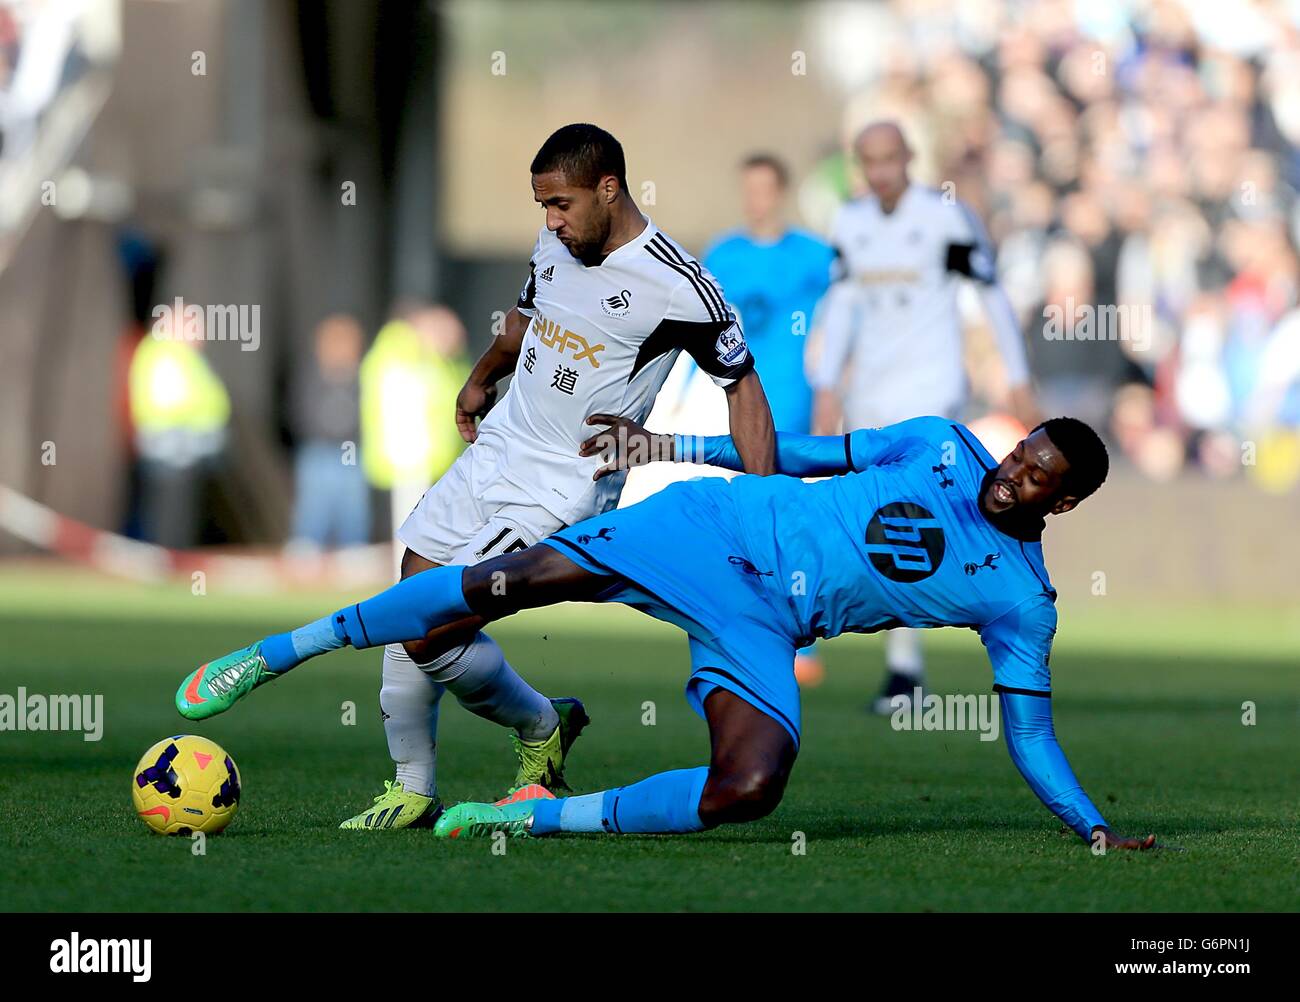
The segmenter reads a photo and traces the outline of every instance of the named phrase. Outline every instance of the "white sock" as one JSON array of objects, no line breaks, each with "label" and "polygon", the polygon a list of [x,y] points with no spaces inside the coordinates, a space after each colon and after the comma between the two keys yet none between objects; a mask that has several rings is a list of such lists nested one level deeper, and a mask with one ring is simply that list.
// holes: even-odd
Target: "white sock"
[{"label": "white sock", "polygon": [[886,663],[889,670],[919,681],[923,673],[923,662],[921,646],[920,631],[912,628],[895,628],[886,632]]},{"label": "white sock", "polygon": [[558,723],[558,715],[549,700],[526,683],[506,661],[499,645],[480,631],[464,648],[449,652],[421,668],[455,695],[464,707],[479,716],[515,730],[524,741],[539,741],[551,736]]},{"label": "white sock", "polygon": [[385,646],[383,660],[383,683],[380,695],[380,703],[390,754],[396,765],[396,778],[407,791],[432,797],[436,795],[436,739],[439,705],[444,687],[414,664],[400,644]]}]

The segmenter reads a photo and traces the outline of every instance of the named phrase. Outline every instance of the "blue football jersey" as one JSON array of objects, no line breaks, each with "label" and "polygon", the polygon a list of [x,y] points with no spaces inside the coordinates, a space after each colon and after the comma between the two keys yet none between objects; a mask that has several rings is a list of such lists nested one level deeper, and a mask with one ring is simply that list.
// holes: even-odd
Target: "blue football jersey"
[{"label": "blue football jersey", "polygon": [[813,396],[805,372],[804,354],[815,310],[829,284],[835,252],[827,243],[801,230],[789,229],[777,241],[760,242],[741,230],[722,236],[703,257],[704,266],[717,277],[742,321],[770,407],[776,430],[798,433],[809,432]]},{"label": "blue football jersey", "polygon": [[[784,477],[741,476],[732,483],[750,558],[757,566],[776,569],[772,589],[783,590],[790,631],[801,639],[831,637],[847,632],[870,632],[897,627],[969,627],[979,632],[992,663],[998,689],[1043,693],[1050,692],[1049,652],[1057,622],[1055,596],[1043,559],[1041,541],[1015,539],[997,528],[979,511],[978,496],[996,462],[965,426],[942,418],[926,416],[876,430],[859,430],[844,436],[842,466],[855,471],[810,484]],[[818,470],[800,467],[794,455],[799,436],[780,436],[778,465],[782,472],[813,476]]]}]

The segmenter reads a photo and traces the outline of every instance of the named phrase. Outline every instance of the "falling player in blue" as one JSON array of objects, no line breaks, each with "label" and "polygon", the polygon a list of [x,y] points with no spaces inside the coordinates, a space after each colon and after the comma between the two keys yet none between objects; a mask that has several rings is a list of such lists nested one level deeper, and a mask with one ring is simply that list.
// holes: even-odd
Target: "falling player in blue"
[{"label": "falling player in blue", "polygon": [[[777,476],[703,479],[676,484],[638,504],[572,525],[530,549],[467,567],[435,568],[291,633],[275,635],[197,670],[217,710],[312,656],[346,645],[362,648],[415,639],[442,625],[461,620],[494,621],[522,609],[570,601],[621,602],[686,630],[693,664],[686,699],[708,721],[712,753],[708,766],[662,773],[621,788],[569,798],[455,806],[442,816],[434,831],[446,837],[482,836],[498,830],[523,837],[563,832],[686,833],[764,817],[780,802],[800,743],[800,700],[792,669],[795,649],[814,638],[897,627],[965,626],[978,631],[992,664],[1006,740],[1013,761],[1039,799],[1083,839],[1114,848],[1150,849],[1156,841],[1115,835],[1078,783],[1053,734],[1048,658],[1056,626],[1055,597],[1043,560],[1040,538],[1046,516],[1068,512],[1100,486],[1109,468],[1105,447],[1087,424],[1064,417],[1036,427],[999,465],[963,425],[934,416],[840,436],[777,434]],[[731,437],[656,436],[624,419],[594,414],[589,422],[613,427],[583,444],[583,454],[614,454],[596,476],[658,457],[740,468]]]}]

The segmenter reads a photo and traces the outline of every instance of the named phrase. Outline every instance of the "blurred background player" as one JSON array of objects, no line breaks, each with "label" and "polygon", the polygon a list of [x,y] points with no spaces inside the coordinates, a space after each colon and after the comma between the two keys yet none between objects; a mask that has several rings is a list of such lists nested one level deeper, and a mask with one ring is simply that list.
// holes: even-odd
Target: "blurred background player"
[{"label": "blurred background player", "polygon": [[769,154],[753,154],[742,163],[739,188],[744,226],[722,234],[704,255],[705,266],[720,280],[742,321],[770,405],[776,430],[807,434],[811,428],[813,394],[804,370],[804,351],[814,310],[828,287],[833,251],[825,241],[785,221],[789,174],[784,162]]},{"label": "blurred background player", "polygon": [[[1006,372],[1009,410],[1027,429],[1038,422],[1021,332],[1012,307],[997,280],[995,252],[977,218],[952,192],[913,185],[908,174],[912,153],[898,124],[882,120],[868,125],[856,137],[855,151],[870,193],[841,207],[833,225],[832,242],[838,256],[839,278],[828,292],[819,323],[823,343],[811,376],[815,388],[813,433],[827,435],[844,429],[877,428],[925,415],[957,417],[968,397],[957,299],[957,277],[977,283]],[[886,675],[880,696],[872,704],[876,713],[889,714],[923,682],[923,661],[918,632],[897,628],[886,633]]]},{"label": "blurred background player", "polygon": [[[811,430],[813,393],[805,371],[805,351],[815,309],[828,287],[833,251],[825,241],[788,223],[785,215],[790,173],[783,161],[767,153],[755,153],[746,158],[740,167],[739,188],[743,226],[722,234],[704,255],[705,266],[720,280],[743,323],[769,403],[776,431],[806,434]],[[825,671],[811,646],[798,654],[794,667],[801,684],[812,685],[820,682]]]},{"label": "blurred background player", "polygon": [[293,552],[304,554],[332,547],[359,546],[369,541],[371,515],[369,489],[357,456],[360,433],[360,390],[359,371],[364,343],[363,328],[353,315],[338,313],[324,318],[313,332],[313,354],[307,364],[297,371],[292,390],[292,424],[297,443],[294,464],[295,493],[292,537],[289,544]]}]

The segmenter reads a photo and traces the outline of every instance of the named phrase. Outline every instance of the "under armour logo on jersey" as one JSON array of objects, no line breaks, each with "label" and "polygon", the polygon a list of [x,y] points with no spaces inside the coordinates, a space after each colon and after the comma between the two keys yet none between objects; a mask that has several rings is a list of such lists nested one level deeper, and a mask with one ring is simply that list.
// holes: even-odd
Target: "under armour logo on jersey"
[{"label": "under armour logo on jersey", "polygon": [[549,265],[538,276],[539,280],[547,282],[553,281],[554,265]]},{"label": "under armour logo on jersey", "polygon": [[969,576],[975,575],[977,571],[986,567],[992,570],[998,569],[994,562],[996,559],[1000,558],[1000,552],[987,554],[983,562],[978,564],[971,562],[966,562],[963,567],[965,574]]},{"label": "under armour logo on jersey", "polygon": [[947,475],[944,471],[949,468],[945,464],[941,463],[936,466],[932,466],[932,471],[940,478],[940,487],[944,489],[954,485],[955,481]]},{"label": "under armour logo on jersey", "polygon": [[631,292],[625,289],[601,300],[602,310],[608,315],[615,317],[624,317],[630,309]]},{"label": "under armour logo on jersey", "polygon": [[598,539],[606,541],[612,541],[612,534],[616,528],[614,525],[600,528],[595,535],[583,534],[576,537],[577,542],[584,545],[588,544],[594,539]]}]

